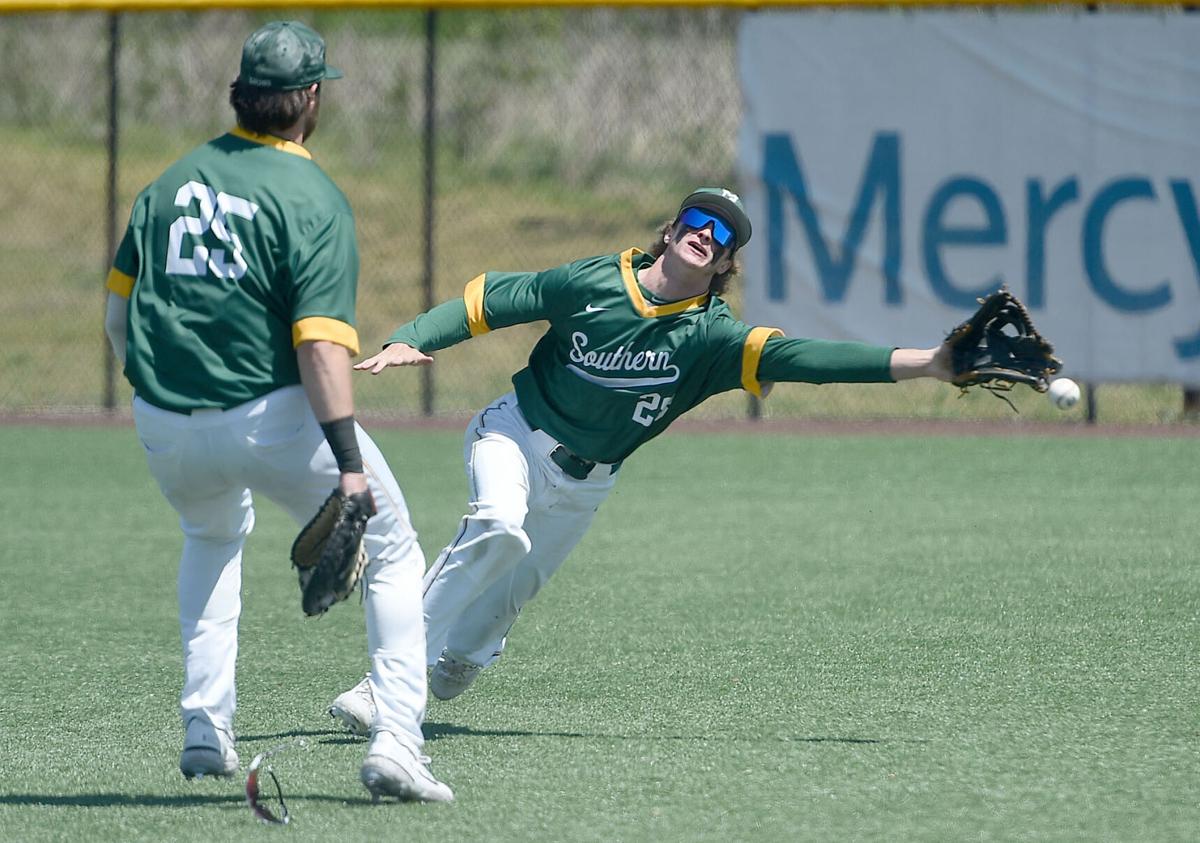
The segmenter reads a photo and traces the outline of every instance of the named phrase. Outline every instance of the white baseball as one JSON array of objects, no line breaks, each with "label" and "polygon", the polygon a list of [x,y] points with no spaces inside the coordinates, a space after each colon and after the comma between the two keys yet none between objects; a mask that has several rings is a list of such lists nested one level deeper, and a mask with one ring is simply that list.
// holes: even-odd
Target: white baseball
[{"label": "white baseball", "polygon": [[1053,381],[1049,386],[1048,395],[1052,403],[1060,410],[1067,410],[1075,406],[1081,397],[1081,392],[1077,383],[1068,378],[1060,378]]}]

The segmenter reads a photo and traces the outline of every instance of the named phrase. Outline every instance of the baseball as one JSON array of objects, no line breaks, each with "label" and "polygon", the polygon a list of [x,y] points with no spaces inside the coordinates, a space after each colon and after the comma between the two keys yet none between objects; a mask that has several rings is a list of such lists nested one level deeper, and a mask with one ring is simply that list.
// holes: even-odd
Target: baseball
[{"label": "baseball", "polygon": [[1079,386],[1072,380],[1068,378],[1058,378],[1051,383],[1048,391],[1048,395],[1052,403],[1060,410],[1067,410],[1073,407],[1078,401],[1081,394]]}]

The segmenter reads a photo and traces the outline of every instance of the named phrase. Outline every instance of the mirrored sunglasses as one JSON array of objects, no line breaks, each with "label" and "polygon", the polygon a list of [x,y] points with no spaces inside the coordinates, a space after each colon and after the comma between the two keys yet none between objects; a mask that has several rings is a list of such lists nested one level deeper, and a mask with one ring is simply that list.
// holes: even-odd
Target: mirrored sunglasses
[{"label": "mirrored sunglasses", "polygon": [[713,240],[721,246],[727,248],[731,247],[735,243],[736,234],[732,226],[722,218],[711,214],[701,209],[692,207],[685,210],[680,214],[679,219],[688,229],[699,230],[711,224]]}]

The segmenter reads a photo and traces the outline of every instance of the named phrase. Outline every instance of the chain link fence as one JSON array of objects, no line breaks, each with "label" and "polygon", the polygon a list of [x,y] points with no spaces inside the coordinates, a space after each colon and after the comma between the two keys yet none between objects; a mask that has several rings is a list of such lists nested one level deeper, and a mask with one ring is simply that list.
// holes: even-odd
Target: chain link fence
[{"label": "chain link fence", "polygon": [[[309,149],[351,200],[358,221],[361,256],[358,329],[366,351],[425,307],[427,276],[435,303],[461,294],[466,281],[487,269],[535,269],[648,243],[682,196],[700,184],[733,184],[735,146],[741,106],[735,51],[740,9],[521,9],[517,10],[382,10],[269,12],[86,13],[0,16],[0,138],[7,156],[0,176],[0,316],[0,413],[97,412],[105,406],[109,353],[102,326],[111,223],[119,235],[136,193],[179,155],[234,125],[227,97],[245,35],[267,20],[292,16],[309,22],[327,38],[329,60],[347,75],[324,89],[321,123]],[[368,414],[398,416],[467,414],[505,390],[544,326],[506,329],[441,352],[429,371],[356,378],[357,402]],[[936,384],[894,386],[779,388],[768,404],[770,414],[809,417],[1008,417],[1009,409],[986,395],[964,397]],[[1101,387],[1101,420],[1172,422],[1182,414],[1178,387]],[[426,270],[426,72],[433,47],[432,261]],[[116,60],[116,213],[108,215],[110,61]],[[698,410],[709,417],[745,417],[747,398],[733,393]],[[1024,417],[1067,420],[1031,393],[1019,400]],[[117,372],[112,398],[119,409],[128,406],[129,388]]]}]

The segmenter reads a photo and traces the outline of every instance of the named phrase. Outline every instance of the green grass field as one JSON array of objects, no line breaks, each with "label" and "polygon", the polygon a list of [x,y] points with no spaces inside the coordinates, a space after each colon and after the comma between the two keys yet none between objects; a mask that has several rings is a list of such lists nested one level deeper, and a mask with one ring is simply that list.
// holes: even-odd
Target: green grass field
[{"label": "green grass field", "polygon": [[[458,701],[431,704],[426,726],[435,772],[457,790],[450,806],[371,805],[356,776],[366,744],[334,730],[323,707],[366,669],[362,608],[351,601],[317,621],[303,619],[286,552],[296,527],[264,501],[246,557],[238,720],[243,771],[253,754],[297,735],[311,746],[282,755],[276,766],[294,811],[290,829],[260,827],[242,802],[242,780],[185,782],[178,772],[180,658],[174,604],[175,561],[180,542],[172,513],[156,492],[131,428],[0,427],[5,533],[0,552],[8,585],[0,620],[0,838],[7,840],[667,840],[1193,840],[1200,825],[1200,586],[1196,566],[1200,439],[748,436],[676,433],[650,444],[624,468],[618,487],[570,562],[516,624],[506,656]],[[428,556],[450,537],[465,496],[457,432],[385,430],[376,435],[405,490]]]}]

